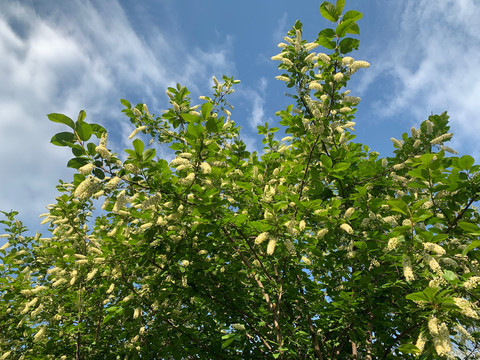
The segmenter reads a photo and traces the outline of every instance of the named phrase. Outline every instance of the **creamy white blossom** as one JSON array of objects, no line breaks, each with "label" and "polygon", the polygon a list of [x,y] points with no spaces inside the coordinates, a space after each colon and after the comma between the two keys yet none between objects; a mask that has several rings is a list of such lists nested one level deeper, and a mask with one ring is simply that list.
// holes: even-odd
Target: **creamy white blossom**
[{"label": "creamy white blossom", "polygon": [[128,139],[132,139],[135,136],[140,132],[146,129],[148,127],[144,126],[141,126],[137,128],[129,135]]},{"label": "creamy white blossom", "polygon": [[85,175],[89,174],[93,171],[94,167],[95,166],[91,163],[89,163],[79,168],[78,171],[80,174]]},{"label": "creamy white blossom", "polygon": [[275,79],[287,82],[291,81],[289,80],[291,79],[285,76],[283,76],[279,75],[281,76],[276,76]]},{"label": "creamy white blossom", "polygon": [[339,82],[343,80],[344,76],[344,74],[340,72],[337,72],[333,77],[334,81]]},{"label": "creamy white blossom", "polygon": [[344,231],[349,234],[353,234],[353,232],[354,232],[352,228],[349,224],[344,223],[340,225],[340,228]]},{"label": "creamy white blossom", "polygon": [[276,239],[270,239],[268,244],[267,247],[267,253],[268,255],[272,255],[274,252],[276,244]]},{"label": "creamy white blossom", "polygon": [[264,241],[268,238],[268,234],[267,232],[263,232],[257,236],[254,242],[257,245],[261,244]]}]

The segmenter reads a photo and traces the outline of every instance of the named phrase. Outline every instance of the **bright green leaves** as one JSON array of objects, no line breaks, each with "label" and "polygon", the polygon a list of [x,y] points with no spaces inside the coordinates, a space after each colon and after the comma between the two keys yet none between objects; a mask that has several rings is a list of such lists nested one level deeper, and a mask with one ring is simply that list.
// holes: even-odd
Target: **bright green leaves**
[{"label": "bright green leaves", "polygon": [[52,137],[50,142],[54,145],[61,146],[72,146],[75,141],[75,134],[68,132],[62,132],[56,134]]},{"label": "bright green leaves", "polygon": [[51,138],[51,143],[58,146],[68,146],[72,147],[76,142],[81,143],[90,139],[93,133],[98,137],[106,131],[103,127],[97,124],[89,124],[84,121],[86,114],[84,110],[80,110],[77,121],[75,122],[70,118],[65,115],[56,113],[48,114],[47,116],[50,121],[64,124],[71,128],[74,131],[72,133],[66,132],[62,132],[55,135]]},{"label": "bright green leaves", "polygon": [[202,115],[204,119],[207,119],[211,114],[213,108],[213,104],[211,102],[207,102],[202,105]]},{"label": "bright green leaves", "polygon": [[344,37],[349,31],[358,34],[358,26],[355,22],[354,20],[343,20],[336,28],[335,32],[338,37]]},{"label": "bright green leaves", "polygon": [[135,151],[137,155],[142,155],[144,150],[144,144],[141,140],[137,139],[136,138],[133,142],[133,144]]},{"label": "bright green leaves", "polygon": [[339,14],[336,8],[333,4],[326,1],[324,1],[320,6],[320,12],[323,17],[328,20],[332,22],[336,22],[339,18]]},{"label": "bright green leaves", "polygon": [[457,163],[456,165],[462,170],[470,170],[474,163],[474,158],[468,155],[465,155],[458,159],[457,158]]},{"label": "bright green leaves", "polygon": [[75,132],[78,136],[78,138],[82,141],[88,141],[90,138],[92,134],[92,129],[89,124],[86,123],[82,121],[78,122],[78,120],[75,125]]},{"label": "bright green leaves", "polygon": [[336,42],[332,39],[334,38],[336,34],[334,30],[332,29],[325,29],[320,32],[316,41],[318,43],[322,46],[328,49],[335,49],[336,45]]},{"label": "bright green leaves", "polygon": [[344,6],[345,6],[345,0],[337,0],[336,3],[336,10],[338,14],[342,14]]},{"label": "bright green leaves", "polygon": [[387,201],[388,206],[389,206],[392,211],[398,212],[404,215],[409,216],[410,216],[410,211],[406,202],[401,199],[394,199],[396,200],[391,200]]},{"label": "bright green leaves", "polygon": [[355,22],[359,20],[363,17],[363,14],[360,12],[355,10],[351,10],[349,11],[343,15],[342,20],[344,21],[351,20]]},{"label": "bright green leaves", "polygon": [[334,7],[334,5],[326,1],[321,4],[320,9],[321,15],[326,19],[332,22],[338,22],[336,29],[326,29],[321,31],[317,39],[318,43],[328,49],[334,49],[338,48],[341,53],[345,54],[350,52],[354,49],[358,49],[359,39],[349,38],[342,39],[338,44],[334,40],[334,36],[338,39],[345,37],[348,33],[358,35],[359,33],[359,28],[356,22],[363,17],[362,13],[354,10],[350,10],[341,17],[345,3],[339,0]]},{"label": "bright green leaves", "polygon": [[346,54],[352,51],[353,49],[358,50],[358,47],[360,42],[358,39],[350,38],[345,38],[341,40],[339,44],[339,49],[342,54]]},{"label": "bright green leaves", "polygon": [[66,125],[73,129],[75,129],[75,124],[72,119],[65,115],[57,113],[52,113],[47,115],[48,119],[53,122],[61,123]]},{"label": "bright green leaves", "polygon": [[200,138],[203,133],[205,129],[201,124],[195,124],[192,122],[188,124],[187,129],[187,133],[191,135],[194,138]]},{"label": "bright green leaves", "polygon": [[406,296],[406,299],[414,301],[433,303],[436,295],[438,292],[438,288],[434,287],[429,287],[424,290],[420,292],[418,292],[412,293]]}]

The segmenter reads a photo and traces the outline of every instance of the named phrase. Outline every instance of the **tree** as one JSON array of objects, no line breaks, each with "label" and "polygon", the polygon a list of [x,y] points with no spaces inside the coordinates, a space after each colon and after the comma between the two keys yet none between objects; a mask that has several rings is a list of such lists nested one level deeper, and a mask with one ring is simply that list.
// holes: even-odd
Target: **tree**
[{"label": "tree", "polygon": [[[107,148],[107,131],[100,125],[86,122],[83,110],[75,121],[62,114],[48,114],[49,120],[67,125],[68,131],[54,135],[52,144],[71,148],[74,156],[67,165],[78,170],[70,183],[59,181],[57,202],[43,216],[52,234],[25,236],[26,229],[13,211],[3,213],[8,243],[1,247],[0,330],[1,359],[67,359],[141,358],[146,359],[293,359],[472,359],[479,346],[479,215],[473,206],[480,194],[479,167],[471,156],[446,156],[454,151],[443,144],[450,139],[447,113],[432,115],[400,140],[392,138],[394,149],[392,157],[381,158],[365,145],[354,142],[353,126],[358,98],[350,95],[345,85],[357,70],[370,66],[347,55],[359,46],[357,22],[363,15],[354,10],[343,13],[344,1],[337,0],[336,5],[323,1],[319,12],[335,26],[321,31],[313,43],[302,39],[302,23],[297,21],[279,46],[282,52],[271,59],[280,61],[278,78],[294,91],[293,104],[277,113],[288,136],[278,141],[274,134],[280,129],[266,124],[257,128],[264,145],[264,154],[248,153],[232,120],[227,96],[240,81],[224,76],[221,82],[214,78],[213,94],[194,106],[185,87],[167,88],[171,108],[160,116],[151,115],[145,103],[134,106],[123,99],[124,113],[136,127],[130,138],[141,132],[156,142],[169,145],[176,157],[170,162],[157,158],[154,149],[135,138],[124,162]],[[320,45],[330,54],[311,52]]]}]

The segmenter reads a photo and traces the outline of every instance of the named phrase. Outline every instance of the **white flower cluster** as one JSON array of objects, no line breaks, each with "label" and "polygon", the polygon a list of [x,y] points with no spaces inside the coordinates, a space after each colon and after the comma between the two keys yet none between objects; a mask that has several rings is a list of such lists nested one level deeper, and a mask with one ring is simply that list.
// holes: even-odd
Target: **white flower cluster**
[{"label": "white flower cluster", "polygon": [[435,253],[439,255],[443,255],[447,252],[443,249],[443,247],[439,245],[434,243],[426,242],[427,243],[423,243],[423,246],[426,251],[430,251]]},{"label": "white flower cluster", "polygon": [[411,281],[415,280],[415,276],[414,275],[412,266],[410,258],[408,255],[404,255],[402,261],[403,270],[404,276],[407,281]]},{"label": "white flower cluster", "polygon": [[480,283],[480,276],[472,276],[463,284],[464,288],[468,290],[471,290],[477,287]]},{"label": "white flower cluster", "polygon": [[386,247],[384,249],[385,252],[389,252],[396,249],[398,247],[399,241],[398,237],[392,237],[394,238],[390,238],[388,242]]},{"label": "white flower cluster", "polygon": [[348,224],[346,223],[344,223],[340,225],[340,229],[342,229],[344,231],[348,234],[353,234],[354,232],[353,228]]},{"label": "white flower cluster", "polygon": [[444,356],[449,354],[452,350],[451,346],[450,335],[447,327],[445,323],[439,323],[437,318],[433,314],[428,321],[428,328],[431,335],[433,339],[434,346],[436,351],[439,356]]},{"label": "white flower cluster", "polygon": [[453,299],[456,305],[460,308],[460,312],[464,315],[471,318],[478,319],[479,319],[479,313],[478,308],[475,307],[471,302],[467,300],[462,298],[454,297]]},{"label": "white flower cluster", "polygon": [[97,178],[92,176],[88,176],[87,178],[80,183],[77,187],[74,192],[74,197],[78,198],[79,199],[86,199],[92,196],[99,188],[101,184],[101,180]]},{"label": "white flower cluster", "polygon": [[444,134],[439,136],[431,140],[430,143],[433,145],[440,145],[444,142],[450,139],[453,135],[452,133],[446,133]]},{"label": "white flower cluster", "polygon": [[129,135],[128,139],[132,139],[134,137],[140,132],[146,129],[148,127],[144,126],[141,126],[137,128]]},{"label": "white flower cluster", "polygon": [[423,258],[426,264],[430,267],[432,271],[439,275],[442,275],[443,273],[443,272],[440,265],[435,258],[434,258],[430,255],[426,253],[424,253],[423,256]]}]

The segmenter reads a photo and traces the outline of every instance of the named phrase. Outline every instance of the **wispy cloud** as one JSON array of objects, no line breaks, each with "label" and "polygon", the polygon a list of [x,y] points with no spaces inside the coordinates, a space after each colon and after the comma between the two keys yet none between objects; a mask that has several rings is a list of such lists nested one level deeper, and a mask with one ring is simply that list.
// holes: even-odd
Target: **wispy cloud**
[{"label": "wispy cloud", "polygon": [[251,105],[251,111],[248,119],[248,123],[252,129],[256,129],[258,125],[263,125],[267,120],[265,117],[265,111],[264,107],[265,103],[265,94],[267,86],[267,79],[263,77],[259,79],[259,80],[256,88],[244,89],[241,90],[241,95],[249,101]]},{"label": "wispy cloud", "polygon": [[420,2],[414,0],[395,5],[400,13],[401,20],[397,37],[389,40],[389,46],[377,53],[381,54],[375,61],[377,79],[371,75],[365,78],[364,85],[370,85],[374,81],[382,81],[386,78],[393,86],[392,91],[375,104],[376,113],[386,117],[393,117],[399,113],[410,114],[413,121],[417,123],[426,118],[431,112],[438,113],[447,110],[451,116],[453,129],[456,133],[457,140],[455,145],[461,146],[460,150],[478,155],[477,139],[472,136],[480,131],[477,102],[480,95],[480,73],[478,69],[478,60],[480,56],[480,7],[472,0],[452,0],[437,2],[434,7],[430,2]]},{"label": "wispy cloud", "polygon": [[165,87],[187,79],[195,89],[202,89],[201,84],[217,70],[231,73],[235,66],[228,56],[230,40],[207,49],[192,47],[190,51],[185,51],[190,45],[170,34],[161,33],[152,23],[151,36],[147,37],[137,34],[131,25],[131,20],[117,1],[100,3],[78,1],[60,2],[40,9],[17,2],[8,2],[2,5],[0,16],[0,52],[2,56],[0,63],[0,148],[2,168],[2,177],[0,189],[0,210],[20,209],[27,218],[43,212],[44,206],[53,201],[55,194],[55,184],[59,178],[70,179],[72,172],[64,167],[70,155],[68,149],[60,149],[47,143],[53,134],[64,129],[59,125],[48,122],[45,114],[52,112],[61,112],[74,117],[81,108],[87,110],[87,121],[98,122],[111,128],[117,143],[113,142],[114,150],[119,151],[124,133],[130,134],[132,127],[127,122],[117,120],[121,117],[119,99],[132,96],[149,103],[152,109],[158,109],[166,104]]},{"label": "wispy cloud", "polygon": [[278,43],[282,41],[284,35],[285,37],[286,33],[286,30],[288,14],[284,12],[277,22],[277,26],[274,30],[272,36],[272,40],[274,43]]}]

